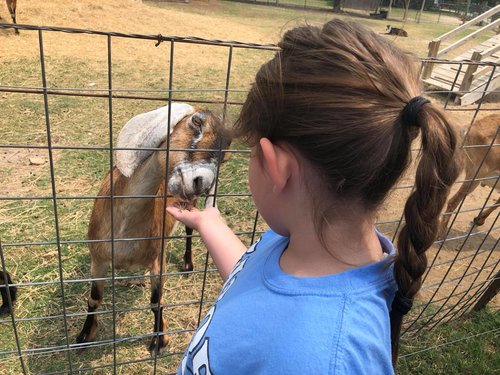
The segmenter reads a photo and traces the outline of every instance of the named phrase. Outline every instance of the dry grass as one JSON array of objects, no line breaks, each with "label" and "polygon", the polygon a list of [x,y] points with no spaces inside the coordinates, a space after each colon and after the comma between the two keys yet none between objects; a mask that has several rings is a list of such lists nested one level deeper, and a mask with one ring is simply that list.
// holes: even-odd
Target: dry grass
[{"label": "dry grass", "polygon": [[[2,244],[42,243],[38,245],[2,246],[7,266],[17,283],[39,283],[21,287],[15,313],[22,348],[30,349],[65,345],[67,336],[71,345],[83,323],[89,286],[87,281],[77,281],[89,278],[89,258],[85,245],[77,242],[85,239],[87,223],[93,200],[79,198],[96,194],[99,182],[109,167],[109,151],[88,149],[54,150],[53,156],[59,232],[55,231],[53,200],[0,200],[0,239]],[[274,44],[283,31],[301,22],[319,23],[331,18],[332,14],[303,12],[213,1],[155,6],[132,0],[110,0],[100,3],[88,0],[69,3],[61,0],[23,2],[19,4],[18,21],[22,23],[134,33],[176,35]],[[2,184],[1,197],[51,197],[52,191],[48,150],[35,147],[47,145],[43,96],[34,94],[0,93],[0,143],[29,146],[27,148],[0,148],[0,180]],[[106,37],[43,32],[48,86],[54,88],[108,89]],[[49,95],[49,110],[53,146],[107,146],[109,142],[108,98],[88,98]],[[186,276],[178,273],[183,251],[183,240],[168,240],[166,247],[168,263],[165,296],[169,335],[169,353],[180,353],[185,347],[192,333],[181,331],[196,329],[204,273]],[[170,84],[168,74],[170,47],[166,42],[155,48],[153,41],[112,38],[113,89],[166,90]],[[223,100],[223,92],[200,92],[202,88],[225,89],[228,47],[175,43],[173,88],[190,91],[174,94],[174,98]],[[37,32],[24,31],[17,37],[9,30],[0,30],[0,85],[41,86]],[[128,286],[119,281],[116,286],[116,309],[143,307],[140,311],[118,312],[116,319],[116,335],[120,338],[148,334],[152,327],[148,287]],[[272,55],[269,51],[234,49],[230,86],[232,90],[247,89],[258,67]],[[252,232],[255,213],[250,197],[221,197],[217,204],[234,231]],[[247,194],[247,154],[235,154],[221,171],[220,193]],[[68,360],[65,352],[44,350],[40,352],[33,351],[24,356],[29,373],[68,372]],[[21,374],[12,325],[8,319],[0,323],[0,351],[13,350],[12,354],[0,354],[0,374]],[[452,27],[447,25],[423,25],[407,24],[410,38],[394,40],[402,46],[411,46],[413,52],[424,56],[428,40]],[[158,107],[161,101],[113,99],[113,128],[114,136],[132,115]],[[73,369],[113,364],[113,345],[106,345],[80,352],[70,351]],[[117,344],[117,361],[131,361],[148,358],[146,338]],[[380,221],[399,220],[403,204],[409,189],[396,190],[380,214]],[[202,315],[220,289],[220,280],[209,261]],[[153,372],[152,361],[119,366],[117,373],[140,374]],[[100,317],[98,340],[111,339],[113,334],[111,313]],[[163,373],[174,371],[180,358],[177,354],[160,358],[157,370]],[[201,272],[205,267],[205,249],[198,239],[194,244],[195,268]],[[477,189],[467,204],[475,209],[486,200],[487,190]],[[453,259],[460,244],[450,243],[438,254],[439,260]],[[62,318],[60,272],[65,280],[64,289],[67,318],[67,332]],[[464,234],[473,213],[461,215],[454,230]],[[363,20],[368,26],[381,32],[385,30],[385,21]],[[479,246],[475,239],[467,242],[460,255],[470,254]],[[468,261],[456,261],[450,275],[460,275]],[[437,282],[448,266],[442,265],[429,276],[430,281]],[[111,289],[108,285],[102,310],[111,310]],[[397,226],[393,224],[379,227],[383,232],[392,236]],[[231,92],[228,100],[241,101],[245,93]],[[229,118],[235,119],[240,106],[229,106]],[[471,112],[456,113],[462,123],[467,123]],[[496,237],[490,234],[484,246],[491,246]],[[409,176],[400,183],[411,186],[412,180]],[[92,372],[110,374],[109,367]],[[58,237],[63,242],[60,246],[44,243],[57,241]],[[472,266],[478,268],[483,258],[479,257]],[[248,244],[252,236],[246,235],[241,238]],[[444,294],[451,289],[445,286],[440,291]],[[422,298],[426,299],[431,291],[424,291]],[[498,104],[484,104],[485,110]],[[0,15],[6,16],[4,8],[0,6]],[[260,220],[258,230],[266,229]],[[38,320],[39,316],[56,318]]]}]

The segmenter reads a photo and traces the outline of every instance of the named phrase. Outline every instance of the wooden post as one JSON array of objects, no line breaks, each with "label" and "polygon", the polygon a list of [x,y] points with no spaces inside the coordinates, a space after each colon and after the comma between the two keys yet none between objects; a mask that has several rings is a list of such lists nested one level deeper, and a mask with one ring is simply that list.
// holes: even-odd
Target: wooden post
[{"label": "wooden post", "polygon": [[500,289],[500,271],[499,273],[498,271],[493,280],[487,288],[476,304],[473,309],[474,311],[478,311],[484,308],[488,303],[491,299],[493,299]]},{"label": "wooden post", "polygon": [[[479,65],[475,64],[469,64],[464,76],[461,84],[459,89],[461,93],[459,94],[462,95],[471,88],[474,75]],[[482,57],[481,52],[475,51],[472,55],[471,59],[473,62],[477,62],[481,61]]]},{"label": "wooden post", "polygon": [[[440,44],[441,40],[434,40],[429,43],[429,48],[428,57],[434,58],[437,57],[437,56],[439,49]],[[430,78],[433,68],[433,63],[426,62],[424,66],[422,74],[422,79],[425,79]]]}]

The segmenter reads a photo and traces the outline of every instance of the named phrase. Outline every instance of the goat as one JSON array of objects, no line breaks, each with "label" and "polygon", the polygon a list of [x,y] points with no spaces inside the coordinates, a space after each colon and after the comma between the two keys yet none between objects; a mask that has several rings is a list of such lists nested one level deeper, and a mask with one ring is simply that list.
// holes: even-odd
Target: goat
[{"label": "goat", "polygon": [[[91,278],[104,278],[110,266],[112,259],[111,233],[117,239],[134,239],[125,241],[114,241],[114,268],[119,269],[130,269],[134,267],[148,268],[151,275],[151,306],[154,316],[154,332],[161,332],[150,341],[149,350],[159,351],[166,346],[165,337],[161,334],[166,326],[162,316],[163,311],[161,294],[165,279],[159,275],[161,264],[165,268],[165,257],[161,259],[161,237],[170,235],[176,223],[174,218],[164,210],[165,200],[157,198],[167,192],[167,205],[175,203],[190,207],[196,204],[196,199],[213,188],[217,168],[223,157],[218,151],[229,147],[231,139],[221,120],[210,111],[193,109],[189,104],[175,104],[171,105],[171,133],[165,136],[168,120],[168,106],[137,116],[128,121],[118,137],[118,147],[159,147],[162,151],[153,152],[118,150],[116,156],[116,165],[104,179],[98,195],[104,197],[95,199],[88,230],[88,240],[98,240],[89,244],[91,259]],[[76,339],[77,343],[93,341],[96,335],[97,317],[93,313],[103,301],[104,280],[95,280],[92,284],[88,305],[88,314],[82,330]],[[110,174],[112,172],[113,190],[113,229],[111,225]],[[169,148],[180,151],[170,151],[168,157],[168,168],[166,149],[169,137]],[[166,214],[163,234],[161,225]],[[165,175],[169,180],[165,188]],[[184,264],[185,270],[190,265]]]},{"label": "goat", "polygon": [[5,279],[7,280],[7,284],[13,284],[11,277],[7,271],[0,271],[0,291],[2,299],[2,304],[0,307],[0,315],[7,315],[11,313],[9,302],[8,293],[10,294],[11,305],[13,305],[16,300],[16,296],[17,288],[13,286],[8,286],[8,289],[5,283]]},{"label": "goat", "polygon": [[[16,12],[17,0],[6,0],[7,7],[10,13],[13,23],[16,24]],[[15,33],[18,34],[20,34],[19,33],[18,29],[15,29]]]},{"label": "goat", "polygon": [[[467,148],[463,147],[461,154],[463,169],[465,173],[465,181],[460,188],[449,201],[447,207],[446,212],[443,216],[440,226],[439,237],[442,238],[447,228],[448,223],[452,213],[463,199],[469,194],[476,189],[479,184],[495,187],[497,191],[500,190],[500,183],[497,183],[498,175],[500,171],[500,149],[497,147],[473,147]],[[493,142],[497,145],[500,141],[500,135],[498,129],[500,125],[500,114],[492,114],[474,122],[464,141],[464,146],[484,145],[488,146]],[[494,210],[500,202],[500,197],[495,205],[481,212],[478,216],[473,219],[473,224],[478,226],[483,225],[486,219]]]},{"label": "goat", "polygon": [[387,34],[391,35],[395,35],[399,36],[408,37],[408,34],[404,29],[392,27],[391,25],[387,25],[386,32]]}]

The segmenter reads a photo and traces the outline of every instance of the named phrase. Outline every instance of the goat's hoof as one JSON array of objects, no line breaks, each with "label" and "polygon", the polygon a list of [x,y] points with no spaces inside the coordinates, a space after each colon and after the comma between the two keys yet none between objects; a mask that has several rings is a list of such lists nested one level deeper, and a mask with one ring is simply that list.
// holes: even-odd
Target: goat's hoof
[{"label": "goat's hoof", "polygon": [[94,338],[91,334],[91,332],[87,332],[83,330],[82,330],[76,339],[76,343],[79,344],[85,343],[93,341]]},{"label": "goat's hoof", "polygon": [[3,306],[1,306],[0,309],[0,316],[9,315],[11,314],[11,310],[9,306],[7,305]]},{"label": "goat's hoof", "polygon": [[480,226],[484,224],[485,222],[485,218],[479,217],[480,216],[473,218],[473,225],[476,226]]},{"label": "goat's hoof", "polygon": [[[91,341],[90,339],[89,341],[89,336],[87,333],[83,332],[82,332],[77,336],[76,341],[76,343],[79,344],[83,344]],[[87,346],[84,346],[77,348],[75,353],[80,354],[84,353],[87,348]]]},{"label": "goat's hoof", "polygon": [[153,338],[150,343],[148,349],[152,356],[156,351],[156,355],[159,355],[167,345],[167,340],[165,336],[164,335],[160,335],[158,336]]},{"label": "goat's hoof", "polygon": [[183,271],[188,272],[194,271],[193,270],[194,268],[193,263],[189,262],[184,262],[183,267]]},{"label": "goat's hoof", "polygon": [[87,334],[83,332],[82,332],[77,336],[76,341],[76,343],[79,344],[87,342],[86,337],[87,339]]}]

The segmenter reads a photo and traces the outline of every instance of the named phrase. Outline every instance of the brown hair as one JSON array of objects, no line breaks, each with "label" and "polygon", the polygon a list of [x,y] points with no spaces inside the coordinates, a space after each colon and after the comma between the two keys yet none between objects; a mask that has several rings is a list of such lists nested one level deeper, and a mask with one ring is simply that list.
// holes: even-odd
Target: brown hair
[{"label": "brown hair", "polygon": [[[274,141],[287,142],[313,165],[330,193],[345,201],[357,200],[369,212],[374,212],[409,165],[411,158],[411,144],[420,131],[422,148],[416,174],[415,188],[406,203],[404,211],[406,223],[399,235],[394,270],[400,296],[411,301],[421,286],[422,277],[427,265],[425,252],[432,244],[437,234],[438,219],[450,187],[457,177],[458,169],[454,158],[456,136],[444,113],[432,104],[424,104],[409,116],[403,110],[411,99],[420,95],[421,90],[416,61],[383,37],[356,23],[333,20],[320,27],[307,25],[287,31],[279,45],[281,49],[274,58],[260,68],[235,127],[236,135],[242,137],[251,145],[255,145],[262,136]],[[391,314],[391,334],[394,363],[396,358],[403,311],[398,308],[399,298],[395,298]],[[320,232],[330,209],[322,196],[315,204],[316,229]]]}]

